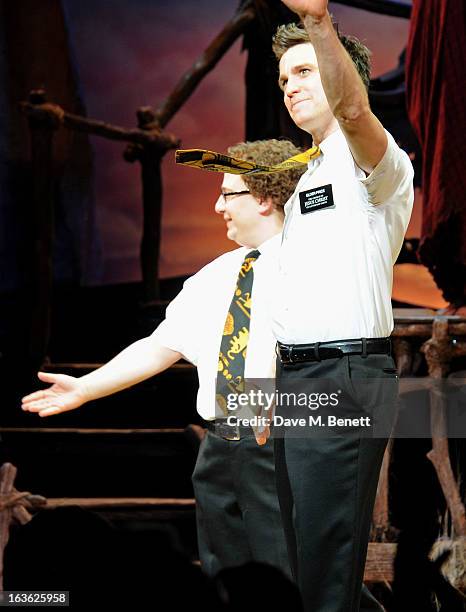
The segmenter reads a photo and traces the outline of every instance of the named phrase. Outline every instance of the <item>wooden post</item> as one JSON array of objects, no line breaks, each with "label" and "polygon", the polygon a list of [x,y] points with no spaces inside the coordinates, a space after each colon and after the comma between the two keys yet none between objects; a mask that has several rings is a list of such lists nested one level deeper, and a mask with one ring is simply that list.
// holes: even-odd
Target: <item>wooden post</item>
[{"label": "wooden post", "polygon": [[[26,222],[28,229],[25,246],[26,258],[26,298],[28,302],[29,350],[29,365],[34,369],[41,366],[46,355],[50,333],[53,270],[52,253],[54,232],[53,162],[53,136],[60,123],[53,115],[42,114],[29,117],[31,144],[32,195],[29,208],[26,212]],[[45,104],[45,90],[35,90],[30,93],[29,102],[33,105]]]},{"label": "wooden post", "polygon": [[[454,532],[456,537],[466,536],[466,515],[464,507],[450,461],[446,422],[446,408],[442,390],[434,386],[430,392],[431,418],[433,435],[432,440],[432,449],[427,456],[434,466],[451,515]],[[447,317],[436,317],[433,322],[432,331],[432,338],[424,343],[421,350],[425,353],[429,374],[435,381],[439,381],[447,376],[450,368],[450,362],[455,353],[454,345],[449,336],[449,325]]]},{"label": "wooden post", "polygon": [[142,107],[137,111],[138,129],[127,130],[120,127],[68,113],[56,104],[46,103],[44,91],[32,92],[29,102],[21,102],[20,107],[28,116],[31,130],[34,184],[34,210],[33,229],[41,238],[33,241],[35,246],[33,259],[37,268],[33,276],[40,283],[33,325],[34,354],[41,355],[42,359],[36,359],[34,369],[42,363],[48,339],[49,331],[52,271],[53,209],[52,156],[52,131],[62,125],[68,129],[97,135],[113,140],[130,142],[123,155],[127,161],[140,161],[142,169],[142,184],[144,215],[144,224],[141,248],[141,262],[145,303],[160,300],[158,269],[160,245],[162,201],[161,159],[168,150],[179,147],[180,140],[161,130],[151,107]]},{"label": "wooden post", "polygon": [[[161,161],[166,152],[173,147],[173,142],[158,141],[141,144],[129,144],[125,152],[125,159],[131,162],[138,160],[141,165],[143,208],[143,232],[140,250],[140,258],[143,281],[143,300],[145,304],[160,302],[159,264],[161,233],[162,205],[162,190]],[[137,111],[138,128],[144,132],[150,133],[159,130],[152,107],[142,107]]]},{"label": "wooden post", "polygon": [[[391,456],[393,441],[389,440],[385,451],[380,473],[376,498],[374,506],[371,537],[371,541],[379,541],[377,542],[391,541],[394,539],[396,530],[390,525],[389,514],[389,475]],[[393,354],[398,370],[400,376],[407,375],[411,372],[412,362],[413,362],[412,347],[409,341],[403,338],[394,338],[392,342],[393,346]]]},{"label": "wooden post", "polygon": [[385,451],[378,482],[377,493],[374,506],[372,524],[371,537],[371,541],[380,542],[393,541],[396,530],[390,526],[389,507],[389,473],[391,456],[392,440],[389,440]]},{"label": "wooden post", "polygon": [[395,338],[392,339],[393,355],[397,368],[399,376],[407,376],[412,375],[413,355],[413,348],[411,342],[405,338]]},{"label": "wooden post", "polygon": [[[9,531],[12,515],[12,508],[7,506],[0,511],[0,591],[3,591],[3,562],[4,550],[8,542],[9,536]],[[11,464],[5,464],[0,469],[0,500],[11,493],[16,473],[16,468],[12,468]]]},{"label": "wooden post", "polygon": [[4,463],[0,469],[0,591],[3,591],[3,587],[4,551],[9,539],[9,532],[10,526],[13,520],[21,524],[26,524],[32,517],[27,509],[38,508],[45,505],[46,501],[43,497],[29,494],[29,492],[19,492],[13,487],[17,472],[17,468],[10,463]]},{"label": "wooden post", "polygon": [[[162,210],[162,194],[161,162],[166,150],[146,145],[140,151],[139,159],[141,166],[143,209],[143,231],[140,252],[140,258],[143,281],[144,295],[144,302],[151,302],[160,300],[159,266],[161,234]],[[138,121],[138,127],[143,130],[148,131],[155,127],[155,116],[152,108],[140,108],[137,113]]]}]

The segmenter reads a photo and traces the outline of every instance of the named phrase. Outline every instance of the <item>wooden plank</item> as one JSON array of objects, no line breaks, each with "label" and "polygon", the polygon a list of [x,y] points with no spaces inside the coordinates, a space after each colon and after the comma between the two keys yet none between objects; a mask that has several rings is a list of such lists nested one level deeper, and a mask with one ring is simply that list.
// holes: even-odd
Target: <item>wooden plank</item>
[{"label": "wooden plank", "polygon": [[369,544],[364,576],[364,582],[392,582],[394,578],[394,561],[398,544],[392,543],[380,543],[370,542]]},{"label": "wooden plank", "polygon": [[182,76],[170,94],[156,109],[156,123],[163,128],[183,105],[192,94],[205,75],[209,73],[236,41],[245,31],[248,26],[256,17],[256,12],[254,8],[254,2],[246,1],[209,45],[193,64]]},{"label": "wooden plank", "polygon": [[46,506],[42,509],[52,509],[61,507],[78,506],[84,508],[125,508],[132,507],[136,508],[147,507],[159,507],[174,506],[178,508],[194,508],[196,501],[192,498],[48,498]]},{"label": "wooden plank", "polygon": [[393,314],[395,322],[403,323],[406,322],[431,322],[435,319],[440,318],[448,319],[451,322],[460,322],[466,319],[460,315],[444,315],[438,314],[434,309],[410,308],[393,308]]},{"label": "wooden plank", "polygon": [[432,321],[436,314],[435,310],[431,309],[417,308],[393,308],[393,315],[395,322],[405,322],[406,320],[411,321],[415,320],[419,322],[420,321]]}]

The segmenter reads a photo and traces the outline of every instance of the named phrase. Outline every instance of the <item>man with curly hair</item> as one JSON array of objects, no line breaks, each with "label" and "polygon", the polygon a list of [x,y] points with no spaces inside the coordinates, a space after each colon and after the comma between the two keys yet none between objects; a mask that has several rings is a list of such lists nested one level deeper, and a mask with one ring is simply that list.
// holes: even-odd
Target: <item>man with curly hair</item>
[{"label": "man with curly hair", "polygon": [[[282,0],[302,21],[278,27],[272,46],[279,63],[279,85],[283,92],[285,106],[296,125],[311,135],[322,154],[310,163],[285,208],[286,214],[273,319],[278,345],[277,385],[288,390],[301,383],[314,390],[322,385],[339,394],[339,414],[344,416],[369,415],[384,415],[384,431],[367,433],[359,419],[340,419],[347,427],[332,426],[331,418],[321,436],[310,430],[305,435],[289,428],[275,438],[277,486],[293,573],[299,587],[306,612],[352,612],[382,608],[362,587],[370,525],[380,467],[393,420],[397,381],[395,365],[390,355],[390,335],[394,326],[391,305],[392,272],[409,220],[413,203],[412,166],[409,159],[371,111],[367,91],[369,83],[369,52],[358,40],[337,33],[328,11],[328,0]],[[286,416],[286,407],[277,406],[277,416]]]},{"label": "man with curly hair", "polygon": [[[284,215],[283,208],[305,166],[285,172],[247,176],[225,174],[215,210],[225,220],[228,238],[242,246],[218,257],[186,281],[182,290],[167,308],[165,319],[151,335],[132,344],[101,368],[80,378],[59,374],[40,372],[39,379],[53,386],[23,398],[23,408],[44,417],[74,409],[87,402],[122,390],[163,371],[183,357],[197,366],[199,379],[197,406],[207,430],[201,444],[193,478],[196,506],[200,560],[204,572],[213,577],[219,570],[253,561],[266,562],[290,574],[286,547],[275,488],[273,446],[258,433],[258,447],[252,428],[245,426],[234,427],[220,421],[216,406],[217,374],[228,359],[222,354],[224,338],[232,349],[234,324],[231,313],[232,296],[238,297],[239,273],[252,266],[254,283],[245,298],[240,295],[238,301],[246,317],[250,319],[247,345],[244,349],[244,377],[273,379],[275,372],[275,339],[271,330],[269,307],[275,287],[277,258]],[[290,141],[268,140],[237,144],[227,151],[230,155],[264,165],[275,165],[300,152]]]}]

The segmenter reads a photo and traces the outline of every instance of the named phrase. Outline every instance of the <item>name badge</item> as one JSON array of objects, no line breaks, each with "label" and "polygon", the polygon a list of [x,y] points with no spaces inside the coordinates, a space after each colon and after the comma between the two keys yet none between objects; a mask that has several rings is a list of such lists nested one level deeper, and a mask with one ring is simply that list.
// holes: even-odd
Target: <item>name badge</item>
[{"label": "name badge", "polygon": [[328,184],[323,186],[317,187],[310,190],[300,192],[299,195],[301,214],[307,214],[322,209],[335,207],[333,198],[332,185]]}]

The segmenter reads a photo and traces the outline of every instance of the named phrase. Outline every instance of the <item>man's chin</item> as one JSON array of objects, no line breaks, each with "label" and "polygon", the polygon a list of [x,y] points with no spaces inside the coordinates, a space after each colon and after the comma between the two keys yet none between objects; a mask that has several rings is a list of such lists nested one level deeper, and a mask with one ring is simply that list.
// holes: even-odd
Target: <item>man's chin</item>
[{"label": "man's chin", "polygon": [[[245,242],[242,238],[236,231],[228,230],[227,233],[227,238],[232,241],[236,243],[239,246],[245,246],[249,249],[248,242],[247,240],[245,244]],[[251,247],[249,248],[253,248],[255,247]]]},{"label": "man's chin", "polygon": [[303,113],[302,114],[298,112],[295,114],[291,115],[291,117],[296,126],[305,131],[308,131],[308,124],[310,120],[309,116],[308,116]]},{"label": "man's chin", "polygon": [[229,240],[236,241],[236,233],[234,229],[232,228],[228,228],[227,231],[226,235]]}]

